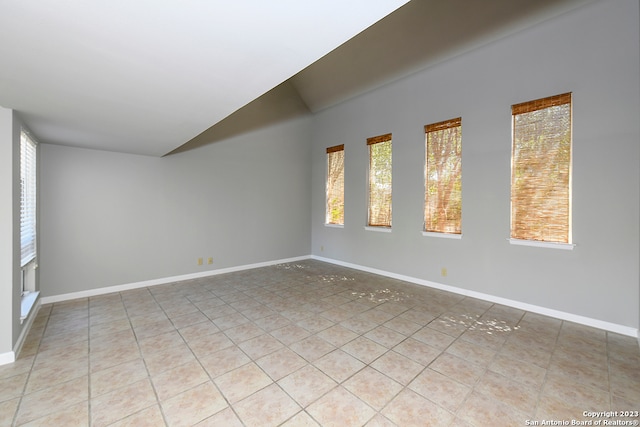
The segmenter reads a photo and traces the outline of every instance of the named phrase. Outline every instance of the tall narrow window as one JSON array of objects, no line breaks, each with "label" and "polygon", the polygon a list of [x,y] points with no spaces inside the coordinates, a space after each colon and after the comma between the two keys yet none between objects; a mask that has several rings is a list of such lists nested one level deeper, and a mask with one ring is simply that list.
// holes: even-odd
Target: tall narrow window
[{"label": "tall narrow window", "polygon": [[369,150],[369,178],[368,213],[368,226],[375,227],[386,227],[390,228],[392,223],[392,134],[388,134],[366,139]]},{"label": "tall narrow window", "polygon": [[21,134],[21,161],[20,165],[21,183],[21,199],[20,224],[21,246],[21,266],[23,267],[36,257],[36,143],[31,139],[27,133],[23,131]]},{"label": "tall narrow window", "polygon": [[513,126],[512,170],[511,189],[511,238],[515,239],[562,243],[571,243],[571,148],[572,144],[571,129],[571,92],[546,98],[514,105],[512,106]]},{"label": "tall narrow window", "polygon": [[461,234],[462,202],[462,193],[461,152],[462,146],[461,133],[461,118],[453,119],[425,126],[426,153],[425,166],[425,196],[424,231],[454,234]]},{"label": "tall narrow window", "polygon": [[327,156],[326,200],[326,224],[344,225],[344,145],[337,146],[326,148]]}]

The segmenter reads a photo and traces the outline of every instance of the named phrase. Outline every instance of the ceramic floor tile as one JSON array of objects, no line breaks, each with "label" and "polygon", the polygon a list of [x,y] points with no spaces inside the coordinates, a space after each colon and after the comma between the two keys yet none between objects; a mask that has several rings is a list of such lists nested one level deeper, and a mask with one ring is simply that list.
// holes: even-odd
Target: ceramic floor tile
[{"label": "ceramic floor tile", "polygon": [[376,410],[380,410],[403,389],[403,386],[374,369],[370,367],[365,367],[346,381],[342,386]]},{"label": "ceramic floor tile", "polygon": [[208,381],[209,377],[200,364],[195,360],[182,365],[165,371],[151,378],[159,400],[164,401],[174,396],[203,383]]},{"label": "ceramic floor tile", "polygon": [[375,415],[375,411],[366,404],[343,388],[338,386],[322,397],[307,408],[308,413],[323,426],[348,427],[362,426]]},{"label": "ceramic floor tile", "polygon": [[[83,357],[78,359],[74,359],[74,363],[68,363],[57,366],[48,367],[31,371],[25,392],[29,393],[56,385],[79,377],[88,375],[89,365],[89,357]],[[0,396],[3,394],[0,390]]]},{"label": "ceramic floor tile", "polygon": [[255,363],[249,363],[214,379],[215,384],[217,385],[227,399],[232,403],[237,402],[272,383],[271,378],[266,375]]},{"label": "ceramic floor tile", "polygon": [[461,340],[457,340],[446,349],[446,353],[451,354],[477,365],[484,367],[488,366],[492,362],[496,355],[496,351],[487,349],[475,344]]},{"label": "ceramic floor tile", "polygon": [[239,346],[246,354],[254,360],[258,359],[275,351],[283,347],[283,344],[275,338],[268,334],[264,334],[240,343]]},{"label": "ceramic floor tile", "polygon": [[26,373],[18,374],[8,378],[0,379],[0,402],[14,398],[22,395],[26,385],[29,378],[29,372]]},{"label": "ceramic floor tile", "polygon": [[158,351],[144,357],[146,365],[150,375],[154,375],[175,367],[182,365],[195,359],[192,351],[186,344],[182,344],[157,350]]},{"label": "ceramic floor tile", "polygon": [[426,425],[435,426],[449,426],[453,419],[453,415],[427,399],[408,389],[404,389],[401,393],[388,404],[380,413],[399,426],[408,427],[421,427]]},{"label": "ceramic floor tile", "polygon": [[199,358],[198,360],[212,378],[215,378],[233,370],[250,362],[251,360],[238,346],[232,346]]},{"label": "ceramic floor tile", "polygon": [[195,427],[244,427],[242,423],[231,408],[228,407],[224,409],[196,424],[195,423]]},{"label": "ceramic floor tile", "polygon": [[428,345],[414,339],[409,338],[393,348],[394,351],[407,357],[424,366],[426,366],[434,360],[440,353],[440,351]]},{"label": "ceramic floor tile", "polygon": [[198,336],[190,339],[187,343],[189,347],[197,357],[204,357],[211,354],[234,345],[234,343],[222,332],[217,332],[212,334]]},{"label": "ceramic floor tile", "polygon": [[156,404],[144,409],[125,418],[110,425],[109,427],[156,427],[165,425],[164,419],[161,411],[159,405]]},{"label": "ceramic floor tile", "polygon": [[364,336],[381,345],[389,349],[393,347],[401,342],[407,338],[406,336],[402,334],[384,326],[378,326],[378,327],[366,333]]},{"label": "ceramic floor tile", "polygon": [[438,372],[431,369],[426,369],[411,382],[408,387],[417,393],[442,407],[450,412],[455,413],[469,393],[471,392],[471,387],[462,384]]},{"label": "ceramic floor tile", "polygon": [[337,383],[313,366],[307,365],[278,381],[278,385],[292,397],[303,407],[307,406],[335,387]]},{"label": "ceramic floor tile", "polygon": [[299,405],[284,392],[277,384],[272,384],[248,397],[234,405],[234,409],[247,427],[262,427],[277,426],[294,415],[301,409]]},{"label": "ceramic floor tile", "polygon": [[141,351],[144,355],[152,354],[166,348],[175,346],[184,345],[185,341],[178,331],[174,330],[150,337],[138,340],[138,344]]},{"label": "ceramic floor tile", "polygon": [[274,381],[276,381],[306,365],[307,361],[305,360],[295,352],[285,347],[255,361]]},{"label": "ceramic floor tile", "polygon": [[604,411],[610,410],[610,395],[605,391],[598,388],[582,384],[571,380],[564,376],[548,373],[542,392],[542,396],[547,395],[558,398],[575,406],[604,408]]},{"label": "ceramic floor tile", "polygon": [[224,331],[225,335],[230,338],[233,342],[237,344],[259,336],[265,334],[265,331],[260,328],[254,324],[250,322],[241,325],[229,328]]},{"label": "ceramic floor tile", "polygon": [[124,418],[156,403],[157,402],[153,388],[149,380],[146,378],[92,399],[90,403],[91,409],[91,425],[96,427],[105,426]]},{"label": "ceramic floor tile", "polygon": [[405,386],[409,384],[424,368],[424,366],[400,354],[393,351],[389,351],[373,362],[370,366]]},{"label": "ceramic floor tile", "polygon": [[415,339],[431,346],[437,349],[441,350],[445,350],[455,339],[454,337],[427,327],[425,327],[411,335],[411,338]]},{"label": "ceramic floor tile", "polygon": [[493,425],[524,425],[524,419],[580,419],[583,411],[596,405],[599,410],[631,408],[640,400],[640,353],[636,339],[480,300],[312,260],[296,262],[40,306],[16,363],[0,367],[0,426],[26,422],[30,425],[154,426],[171,425],[227,426],[258,425],[304,426],[333,425],[383,426],[444,425],[464,427]]},{"label": "ceramic floor tile", "polygon": [[529,387],[539,390],[544,381],[547,370],[539,366],[516,360],[500,355],[498,355],[489,366],[490,370],[521,383]]},{"label": "ceramic floor tile", "polygon": [[284,344],[288,346],[305,338],[311,335],[309,331],[305,330],[305,329],[293,324],[288,325],[271,331],[270,334],[280,341]]},{"label": "ceramic floor tile", "polygon": [[319,337],[315,335],[292,344],[288,346],[306,360],[312,362],[316,360],[335,349],[333,345]]},{"label": "ceramic floor tile", "polygon": [[196,387],[186,391],[161,403],[162,409],[167,420],[167,424],[171,427],[191,426],[208,418],[222,410],[228,406],[226,401],[214,385],[210,382],[206,382]]},{"label": "ceramic floor tile", "polygon": [[473,390],[493,400],[502,402],[529,416],[534,415],[539,394],[539,390],[527,387],[522,384],[490,371],[486,371]]},{"label": "ceramic floor tile", "polygon": [[61,384],[26,395],[22,399],[17,416],[17,424],[22,424],[51,414],[60,410],[88,400],[88,377],[84,376]]},{"label": "ceramic floor tile", "polygon": [[352,331],[340,325],[335,325],[317,333],[317,337],[318,336],[328,342],[337,347],[339,347],[351,341],[359,336],[359,335]]},{"label": "ceramic floor tile", "polygon": [[480,427],[484,427],[492,425],[502,425],[515,426],[526,425],[526,420],[531,418],[525,414],[521,413],[502,403],[480,394],[473,392],[472,393],[457,413],[457,417],[473,426]]},{"label": "ceramic floor tile", "polygon": [[313,364],[324,373],[339,383],[341,383],[366,366],[364,363],[340,349],[336,349],[314,362]]},{"label": "ceramic floor tile", "polygon": [[20,398],[16,398],[4,401],[0,401],[0,426],[5,427],[10,427],[12,424],[14,416],[18,408],[18,405],[20,401]]},{"label": "ceramic floor tile", "polygon": [[89,426],[89,416],[88,401],[77,404],[61,410],[53,412],[43,417],[21,425],[21,427],[40,427],[63,426]]},{"label": "ceramic floor tile", "polygon": [[428,367],[461,383],[472,387],[482,375],[486,368],[475,364],[448,353],[443,353]]},{"label": "ceramic floor tile", "polygon": [[125,386],[146,378],[148,375],[143,359],[139,358],[99,371],[91,373],[90,390],[91,397],[95,397]]},{"label": "ceramic floor tile", "polygon": [[383,354],[387,352],[387,348],[363,336],[361,336],[348,343],[341,347],[341,349],[364,363],[368,364],[372,362]]}]

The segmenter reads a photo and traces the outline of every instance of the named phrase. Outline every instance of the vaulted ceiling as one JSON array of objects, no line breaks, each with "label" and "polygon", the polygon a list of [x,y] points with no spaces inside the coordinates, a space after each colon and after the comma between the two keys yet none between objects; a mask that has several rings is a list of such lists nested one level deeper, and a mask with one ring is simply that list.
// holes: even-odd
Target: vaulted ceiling
[{"label": "vaulted ceiling", "polygon": [[287,118],[315,112],[409,74],[593,1],[581,0],[414,0],[403,6],[407,0],[329,0],[317,1],[281,0],[268,2],[260,0],[109,1],[63,0],[48,3],[36,0],[0,0],[0,106],[16,110],[37,138],[48,143],[158,156],[190,149]]}]

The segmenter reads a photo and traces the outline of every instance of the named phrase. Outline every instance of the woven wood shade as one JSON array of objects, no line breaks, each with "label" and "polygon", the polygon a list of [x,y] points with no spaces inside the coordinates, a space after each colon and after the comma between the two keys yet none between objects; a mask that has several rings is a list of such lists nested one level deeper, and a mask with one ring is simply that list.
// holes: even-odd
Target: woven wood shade
[{"label": "woven wood shade", "polygon": [[393,135],[389,133],[389,134],[382,135],[374,137],[368,138],[367,139],[367,145],[370,145],[384,142],[391,141]]},{"label": "woven wood shade", "polygon": [[462,183],[461,164],[462,134],[461,117],[425,126],[426,153],[425,164],[425,198],[424,231],[456,234],[461,234],[461,214],[462,196],[461,187]]},{"label": "woven wood shade", "polygon": [[366,139],[369,149],[369,186],[368,209],[368,225],[374,227],[391,227],[392,221],[392,133]]},{"label": "woven wood shade", "polygon": [[571,201],[570,196],[571,152],[571,94],[567,93],[512,106],[513,120],[512,174],[511,191],[511,237],[517,239],[567,243],[571,243],[570,228]]},{"label": "woven wood shade", "polygon": [[327,165],[326,198],[326,224],[344,224],[344,145],[335,146],[327,148]]}]

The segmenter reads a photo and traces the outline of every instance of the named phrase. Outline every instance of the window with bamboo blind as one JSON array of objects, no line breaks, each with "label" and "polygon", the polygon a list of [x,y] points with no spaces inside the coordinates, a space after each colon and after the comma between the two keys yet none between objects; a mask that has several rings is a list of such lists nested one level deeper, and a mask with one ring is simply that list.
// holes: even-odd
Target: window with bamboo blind
[{"label": "window with bamboo blind", "polygon": [[344,145],[338,145],[326,149],[327,155],[326,199],[326,224],[344,225]]},{"label": "window with bamboo blind", "polygon": [[571,93],[565,93],[512,106],[513,130],[511,196],[511,239],[561,243],[571,243],[571,157],[572,143],[571,126],[572,102]]},{"label": "window with bamboo blind", "polygon": [[368,176],[369,180],[368,195],[368,226],[373,227],[383,227],[390,228],[392,224],[392,133],[366,139],[369,151],[369,172]]},{"label": "window with bamboo blind", "polygon": [[425,196],[424,231],[452,234],[461,234],[462,204],[462,175],[461,160],[462,140],[461,117],[431,124],[425,126]]}]

